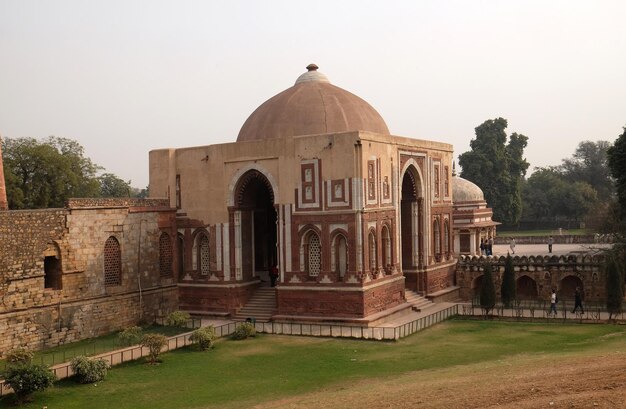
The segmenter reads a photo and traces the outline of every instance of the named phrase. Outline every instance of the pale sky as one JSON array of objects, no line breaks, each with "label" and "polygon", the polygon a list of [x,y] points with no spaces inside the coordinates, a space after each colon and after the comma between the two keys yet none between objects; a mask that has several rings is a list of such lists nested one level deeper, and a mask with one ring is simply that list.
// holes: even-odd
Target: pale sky
[{"label": "pale sky", "polygon": [[616,140],[626,122],[626,1],[392,1],[231,1],[87,1],[0,0],[0,134],[10,138],[60,136],[78,140],[95,163],[140,188],[148,184],[148,151],[156,148],[196,146],[235,141],[242,124],[259,104],[292,85],[309,63],[316,63],[332,83],[364,98],[383,116],[392,134],[453,143],[456,156],[468,150],[476,126],[488,119],[503,117],[509,120],[508,132],[524,133],[530,140],[524,154],[532,167],[560,164],[562,158],[570,157],[581,140]]}]

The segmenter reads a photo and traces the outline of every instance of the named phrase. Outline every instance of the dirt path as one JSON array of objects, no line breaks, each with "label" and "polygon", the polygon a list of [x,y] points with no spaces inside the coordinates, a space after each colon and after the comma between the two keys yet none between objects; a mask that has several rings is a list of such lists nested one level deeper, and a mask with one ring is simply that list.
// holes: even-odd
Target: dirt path
[{"label": "dirt path", "polygon": [[401,375],[394,379],[360,381],[351,386],[344,384],[300,397],[274,401],[254,406],[258,409],[275,408],[366,408],[370,409],[381,408],[407,409],[412,408],[462,408],[466,409],[475,408],[626,408],[626,352],[617,352],[609,355],[577,356],[573,358],[562,358],[534,356],[520,356],[505,360],[437,370],[422,371]]}]

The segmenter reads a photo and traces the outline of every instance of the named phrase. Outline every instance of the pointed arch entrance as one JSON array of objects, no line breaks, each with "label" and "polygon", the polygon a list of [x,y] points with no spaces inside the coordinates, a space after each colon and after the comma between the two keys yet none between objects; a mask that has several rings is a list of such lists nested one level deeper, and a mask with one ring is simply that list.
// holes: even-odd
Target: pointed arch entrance
[{"label": "pointed arch entrance", "polygon": [[277,264],[277,214],[274,205],[274,192],[270,183],[263,173],[253,169],[248,171],[241,176],[235,188],[235,205],[233,210],[235,230],[235,250],[236,280],[249,280],[255,277],[261,277],[264,281],[269,282],[268,273],[270,268]]},{"label": "pointed arch entrance", "polygon": [[424,273],[419,271],[424,266],[423,217],[423,208],[422,185],[418,170],[411,164],[403,175],[401,188],[400,221],[402,270],[407,280],[407,286],[420,292],[426,292],[426,287]]}]

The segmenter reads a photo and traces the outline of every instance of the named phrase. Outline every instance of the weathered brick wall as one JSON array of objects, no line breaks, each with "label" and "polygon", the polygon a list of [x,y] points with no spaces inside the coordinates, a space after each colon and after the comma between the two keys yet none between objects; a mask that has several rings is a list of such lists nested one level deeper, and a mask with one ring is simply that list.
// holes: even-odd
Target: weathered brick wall
[{"label": "weathered brick wall", "polygon": [[0,313],[12,310],[27,308],[36,305],[57,302],[58,297],[51,293],[44,290],[43,275],[44,252],[51,243],[62,240],[67,230],[65,222],[67,211],[62,209],[48,209],[46,210],[11,211],[0,212]]},{"label": "weathered brick wall", "polygon": [[[154,316],[167,314],[178,307],[178,295],[173,274],[163,277],[159,270],[159,237],[164,230],[175,238],[174,209],[148,208],[109,207],[102,208],[51,209],[40,211],[16,211],[0,212],[0,355],[8,349],[19,346],[38,348],[99,335],[137,323],[142,318],[150,321]],[[121,285],[104,286],[104,244],[111,235],[120,243],[122,272]],[[49,254],[60,259],[61,285],[57,288],[45,288],[44,260]]]},{"label": "weathered brick wall", "polygon": [[141,303],[137,292],[112,296],[104,296],[92,299],[52,305],[0,314],[0,357],[8,350],[19,347],[37,350],[101,335],[130,326],[142,321],[151,322],[158,316],[163,316],[177,308],[177,290],[175,286],[158,288],[142,292]]},{"label": "weathered brick wall", "polygon": [[70,208],[82,208],[105,207],[169,207],[169,199],[163,198],[72,198],[68,200],[67,207]]}]

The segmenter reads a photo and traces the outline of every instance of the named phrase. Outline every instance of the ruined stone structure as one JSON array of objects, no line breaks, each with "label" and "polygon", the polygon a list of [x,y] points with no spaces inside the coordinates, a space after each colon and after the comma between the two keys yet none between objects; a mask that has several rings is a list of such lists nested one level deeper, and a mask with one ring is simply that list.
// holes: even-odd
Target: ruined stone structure
[{"label": "ruined stone structure", "polygon": [[293,86],[263,103],[244,123],[235,143],[176,149],[161,149],[150,152],[150,194],[170,197],[170,206],[178,208],[175,267],[179,272],[180,305],[189,311],[218,314],[234,314],[268,279],[268,271],[275,265],[279,273],[275,319],[367,320],[405,308],[405,287],[433,297],[454,290],[454,267],[456,263],[452,246],[452,145],[391,135],[383,118],[364,100],[332,84],[311,64]]},{"label": "ruined stone structure", "polygon": [[[567,256],[513,256],[517,286],[517,295],[519,300],[549,300],[552,288],[556,289],[559,299],[572,299],[576,288],[580,286],[585,301],[602,301],[606,298],[605,274],[602,270],[604,256],[594,255],[569,255]],[[506,257],[493,257],[461,256],[457,265],[457,282],[460,288],[461,299],[468,300],[478,297],[482,284],[483,270],[485,263],[489,263],[493,266],[494,280],[498,300]]]},{"label": "ruined stone structure", "polygon": [[8,203],[6,193],[4,171],[2,153],[2,139],[0,136],[0,211],[8,210]]},{"label": "ruined stone structure", "polygon": [[36,349],[100,335],[132,325],[141,321],[152,322],[156,316],[165,314],[177,308],[177,279],[171,267],[172,242],[175,237],[175,210],[169,207],[167,200],[143,199],[72,199],[66,208],[60,209],[5,211],[0,212],[0,336],[0,355],[11,348],[22,347]]}]

